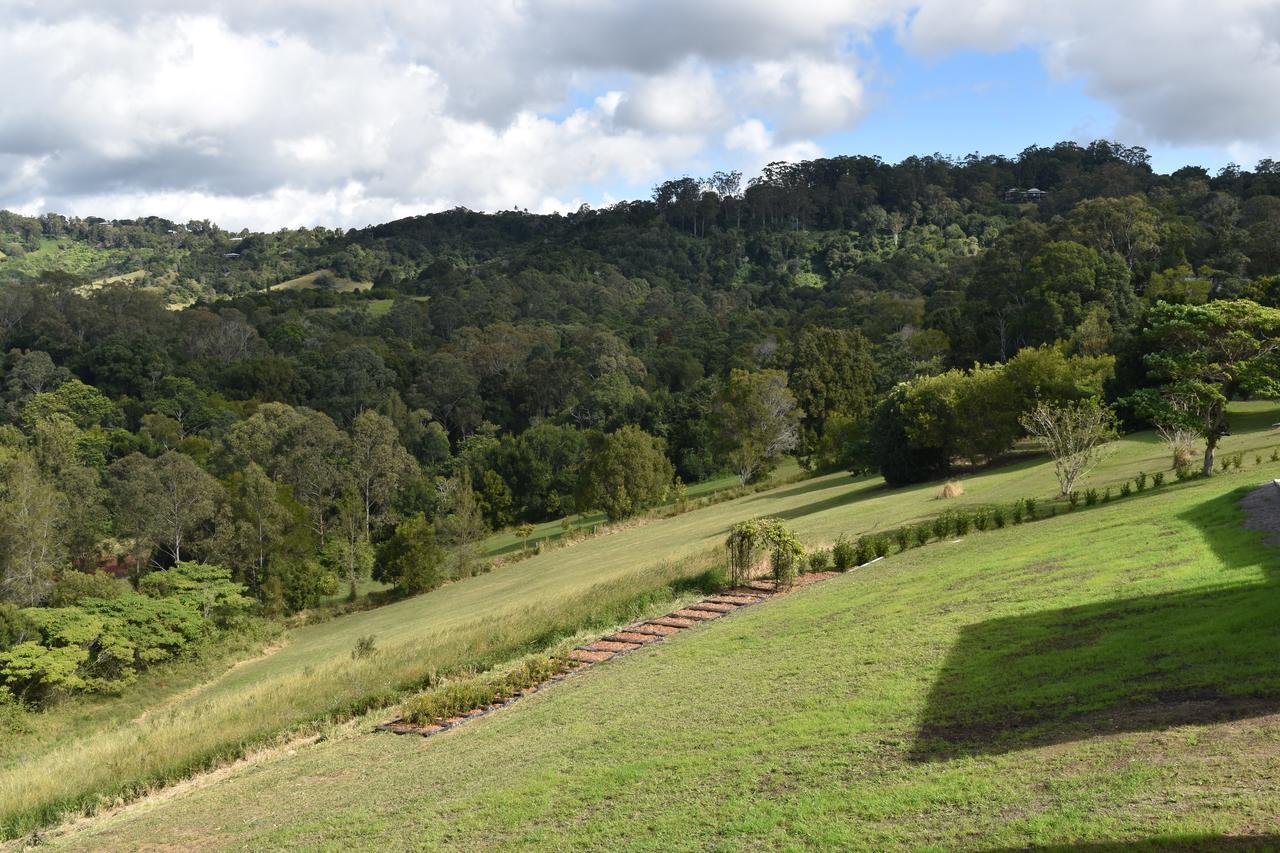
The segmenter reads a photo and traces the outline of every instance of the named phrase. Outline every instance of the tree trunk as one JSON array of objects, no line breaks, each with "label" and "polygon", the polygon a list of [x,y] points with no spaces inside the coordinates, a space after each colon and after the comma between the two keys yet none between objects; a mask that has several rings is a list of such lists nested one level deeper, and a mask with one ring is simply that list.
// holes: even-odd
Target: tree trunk
[{"label": "tree trunk", "polygon": [[1214,471],[1215,451],[1218,438],[1216,433],[1208,438],[1204,455],[1203,472],[1205,476],[1212,476]]}]

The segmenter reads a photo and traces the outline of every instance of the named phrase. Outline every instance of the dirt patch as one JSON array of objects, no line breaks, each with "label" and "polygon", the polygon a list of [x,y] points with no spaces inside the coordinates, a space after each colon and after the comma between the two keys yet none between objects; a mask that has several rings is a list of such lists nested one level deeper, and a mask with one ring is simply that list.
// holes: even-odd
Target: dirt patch
[{"label": "dirt patch", "polygon": [[1240,505],[1245,514],[1245,528],[1267,534],[1263,541],[1270,545],[1280,545],[1280,481],[1272,481],[1258,488],[1242,499]]}]

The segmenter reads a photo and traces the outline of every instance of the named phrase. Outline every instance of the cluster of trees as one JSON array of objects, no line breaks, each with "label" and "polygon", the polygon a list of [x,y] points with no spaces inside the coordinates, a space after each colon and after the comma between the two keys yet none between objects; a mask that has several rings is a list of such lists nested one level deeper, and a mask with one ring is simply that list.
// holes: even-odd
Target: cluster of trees
[{"label": "cluster of trees", "polygon": [[[414,593],[474,571],[485,531],[598,510],[617,520],[656,505],[684,483],[732,473],[744,484],[761,479],[789,452],[813,468],[880,469],[892,484],[941,475],[959,460],[984,465],[1025,435],[1039,405],[1080,409],[1082,400],[1116,404],[1120,417],[1203,439],[1209,458],[1226,429],[1226,400],[1273,393],[1280,280],[1280,166],[1154,174],[1142,149],[1066,143],[1007,157],[910,158],[896,165],[858,156],[770,166],[746,187],[734,173],[662,183],[652,198],[564,216],[454,211],[345,232],[318,229],[229,235],[210,224],[0,216],[0,515],[0,598],[22,609],[49,608],[63,579],[113,559],[134,586],[189,562],[223,568],[267,612],[304,609],[369,575]],[[171,311],[160,282],[193,281],[207,298]],[[154,287],[88,284],[96,275],[139,270]],[[271,284],[319,270],[315,289],[265,290]],[[347,294],[323,280],[371,281],[372,289]],[[1048,192],[1038,204],[1006,190],[1033,186]]]}]

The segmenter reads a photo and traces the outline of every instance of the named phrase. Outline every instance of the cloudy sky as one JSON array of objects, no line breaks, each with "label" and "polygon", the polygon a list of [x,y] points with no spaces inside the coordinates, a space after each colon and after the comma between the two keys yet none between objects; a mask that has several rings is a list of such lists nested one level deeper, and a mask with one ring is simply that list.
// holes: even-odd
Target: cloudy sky
[{"label": "cloudy sky", "polygon": [[356,226],[444,208],[564,210],[645,195],[661,179],[733,167],[751,174],[765,162],[845,153],[877,154],[893,162],[912,153],[1017,152],[1028,145],[1104,137],[1148,147],[1161,170],[1280,156],[1280,3],[1275,0],[656,0],[365,0],[349,3],[320,0],[108,0],[0,0],[0,209],[120,217],[154,214],[179,220],[211,218],[228,227],[272,228],[308,224]]}]

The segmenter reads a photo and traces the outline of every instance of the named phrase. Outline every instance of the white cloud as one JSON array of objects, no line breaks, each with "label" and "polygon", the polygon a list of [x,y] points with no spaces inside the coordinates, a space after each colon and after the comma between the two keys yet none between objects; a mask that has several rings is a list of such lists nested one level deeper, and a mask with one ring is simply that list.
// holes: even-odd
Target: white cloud
[{"label": "white cloud", "polygon": [[1060,79],[1080,79],[1086,93],[1112,105],[1120,117],[1115,133],[1125,140],[1179,144],[1248,147],[1280,143],[1280,100],[1273,94],[1280,89],[1280,6],[1272,0],[1131,0],[1119,3],[1108,0],[983,0],[979,2],[925,2],[906,27],[908,43],[923,52],[939,56],[961,48],[997,51],[1023,46],[1039,50],[1049,72]]},{"label": "white cloud", "polygon": [[1274,0],[1138,0],[1121,4],[1099,0],[811,0],[800,7],[770,0],[469,0],[336,2],[332,0],[119,0],[91,5],[75,0],[0,0],[0,78],[10,82],[0,100],[0,207],[110,216],[159,215],[216,219],[228,225],[359,224],[445,207],[571,209],[607,188],[640,187],[681,172],[732,166],[750,170],[769,160],[820,156],[816,138],[857,125],[868,109],[867,82],[876,60],[851,50],[881,26],[898,25],[901,39],[919,54],[943,55],[959,49],[1039,51],[1051,74],[1076,80],[1120,115],[1117,139],[1215,145],[1238,152],[1264,151],[1280,138],[1280,12]]}]

